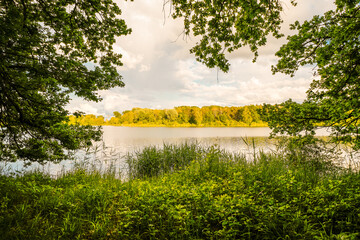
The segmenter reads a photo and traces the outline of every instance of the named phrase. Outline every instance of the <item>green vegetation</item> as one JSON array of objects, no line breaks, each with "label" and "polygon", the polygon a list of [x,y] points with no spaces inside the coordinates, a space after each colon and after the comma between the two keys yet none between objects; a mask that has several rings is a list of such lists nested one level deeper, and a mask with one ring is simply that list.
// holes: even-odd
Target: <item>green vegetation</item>
[{"label": "green vegetation", "polygon": [[116,179],[111,171],[105,174],[77,169],[53,179],[41,173],[35,172],[16,177],[0,176],[0,236],[4,239],[170,239],[358,239],[360,230],[360,172],[346,170],[329,163],[328,158],[319,154],[316,162],[302,154],[298,155],[294,154],[290,161],[281,154],[266,154],[260,151],[252,161],[247,161],[245,156],[226,153],[217,147],[202,148],[195,144],[187,144],[180,146],[165,146],[161,149],[149,147],[143,151],[128,156],[127,161],[131,163],[131,178],[127,181]]},{"label": "green vegetation", "polygon": [[[357,169],[345,169],[335,165],[334,158],[327,149],[323,150],[313,136],[315,127],[324,124],[333,128],[334,140],[351,144],[356,149],[360,149],[360,115],[359,62],[360,0],[335,0],[336,8],[301,24],[296,21],[291,27],[299,33],[288,37],[288,42],[276,54],[280,59],[272,71],[293,75],[300,66],[313,65],[316,78],[310,86],[307,99],[301,104],[290,101],[275,106],[265,105],[260,116],[257,110],[261,110],[260,106],[247,106],[242,108],[198,107],[181,107],[165,110],[135,109],[121,113],[115,112],[113,118],[106,122],[103,117],[83,116],[76,112],[69,120],[65,107],[73,94],[90,101],[100,101],[97,91],[124,85],[115,67],[122,65],[119,54],[114,53],[112,47],[117,37],[131,33],[124,21],[118,18],[122,10],[110,0],[77,1],[63,0],[14,0],[0,2],[0,159],[14,161],[18,159],[42,162],[66,159],[68,151],[91,145],[92,141],[100,139],[100,132],[90,126],[106,124],[172,126],[251,126],[263,124],[261,116],[276,133],[287,133],[294,137],[282,153],[254,153],[252,161],[248,161],[245,156],[226,153],[217,147],[203,148],[196,145],[166,146],[162,149],[150,147],[127,157],[129,174],[127,181],[117,179],[111,169],[105,174],[78,169],[53,179],[42,173],[29,173],[19,176],[0,175],[0,238],[9,239],[263,239],[360,239],[360,175]],[[191,50],[199,61],[226,72],[230,68],[224,52],[231,52],[245,45],[249,45],[256,58],[258,47],[265,45],[270,32],[277,38],[282,36],[280,30],[282,5],[279,0],[259,1],[233,1],[171,0],[174,18],[184,18],[185,35],[191,32],[201,39]],[[300,138],[303,131],[306,138]]]},{"label": "green vegetation", "polygon": [[299,67],[308,64],[314,65],[314,79],[307,93],[307,99],[301,104],[289,100],[281,104],[273,106],[269,105],[265,106],[263,115],[267,115],[266,120],[275,133],[282,132],[295,136],[299,135],[303,132],[314,135],[314,130],[318,124],[324,124],[331,127],[333,141],[352,144],[354,149],[360,149],[360,86],[359,82],[360,68],[360,59],[359,55],[360,45],[360,9],[359,0],[352,0],[348,1],[336,0],[336,10],[327,11],[323,16],[315,16],[310,20],[303,23],[295,22],[292,26],[298,33],[288,38],[288,43],[282,46],[276,54],[280,59],[277,65],[273,67],[273,72],[280,72],[293,75]]},{"label": "green vegetation", "polygon": [[[306,135],[314,135],[314,130],[320,123],[329,126],[332,132],[333,141],[343,143],[351,143],[354,149],[360,150],[360,86],[359,82],[360,68],[360,0],[334,0],[334,8],[321,15],[315,15],[309,20],[302,22],[296,21],[290,25],[290,29],[295,31],[294,35],[287,37],[287,42],[275,54],[279,59],[276,65],[271,67],[274,74],[279,72],[294,76],[297,70],[304,66],[311,66],[314,78],[307,92],[307,97],[302,104],[297,103],[290,100],[278,105],[264,105],[264,120],[268,123],[274,134],[285,133],[293,136]],[[190,51],[196,58],[200,62],[211,68],[216,67],[225,72],[229,70],[229,64],[226,53],[230,53],[247,45],[257,58],[259,47],[266,45],[267,39],[271,33],[276,39],[284,36],[281,32],[281,13],[285,4],[279,0],[258,1],[252,0],[246,1],[236,0],[232,1],[182,0],[171,0],[174,10],[172,17],[184,20],[184,34],[196,36],[200,39]],[[296,6],[297,0],[291,0],[291,5]]]},{"label": "green vegetation", "polygon": [[84,1],[52,0],[0,0],[0,160],[15,161],[19,158],[24,160],[41,162],[48,161],[59,161],[68,158],[67,153],[71,150],[78,149],[92,144],[92,140],[99,140],[101,135],[99,130],[93,127],[66,124],[69,112],[64,108],[70,102],[70,97],[75,95],[89,101],[97,101],[102,100],[96,91],[124,85],[116,67],[122,65],[120,60],[121,55],[113,52],[113,45],[117,37],[129,34],[131,30],[126,27],[125,21],[119,18],[121,11],[117,5],[111,1],[105,0]]},{"label": "green vegetation", "polygon": [[[252,0],[248,1],[237,0],[229,1],[223,1],[191,0],[186,1],[180,0],[170,0],[174,10],[172,13],[172,18],[179,18],[184,21],[184,34],[197,36],[200,39],[190,51],[196,56],[196,60],[203,63],[210,68],[218,67],[222,71],[227,72],[230,66],[226,53],[230,53],[247,45],[254,54],[254,62],[258,55],[258,48],[262,46],[266,45],[268,35],[271,34],[277,39],[283,36],[280,30],[280,25],[283,21],[281,17],[284,3],[279,0],[257,1]],[[291,5],[296,5],[297,0],[291,0]]]},{"label": "green vegetation", "polygon": [[186,106],[176,107],[173,109],[166,109],[162,110],[141,108],[133,108],[131,111],[127,110],[122,113],[114,112],[114,116],[109,120],[105,120],[103,116],[88,115],[78,116],[69,116],[69,124],[94,125],[134,126],[149,127],[157,127],[161,126],[172,127],[250,127],[262,127],[267,126],[266,122],[261,121],[259,113],[263,107],[259,105],[248,105],[250,106],[238,107],[203,106],[203,107]]},{"label": "green vegetation", "polygon": [[[118,37],[132,32],[120,18],[121,10],[116,3],[110,0],[77,1],[65,0],[13,0],[0,2],[0,149],[0,159],[8,161],[24,160],[41,162],[62,160],[67,158],[67,152],[91,145],[94,140],[100,140],[100,130],[85,124],[69,124],[68,112],[65,108],[73,94],[90,101],[101,101],[97,91],[124,86],[116,67],[121,65],[121,55],[113,52],[113,45]],[[314,129],[321,124],[331,127],[334,141],[349,143],[356,149],[360,149],[360,93],[358,76],[360,72],[359,58],[360,0],[335,0],[335,9],[301,23],[297,21],[290,27],[298,33],[288,37],[288,42],[275,54],[280,58],[277,65],[272,67],[273,73],[280,72],[293,76],[298,68],[305,65],[312,65],[316,77],[309,88],[307,98],[303,104],[295,103],[290,100],[282,104],[273,106],[267,105],[263,108],[263,120],[268,123],[274,134],[283,132],[295,136],[314,133]],[[170,5],[172,18],[181,18],[184,22],[184,34],[197,36],[199,40],[189,52],[195,54],[196,59],[211,68],[216,67],[225,72],[229,70],[227,54],[247,45],[257,58],[259,47],[266,45],[269,34],[276,38],[282,37],[281,29],[283,4],[280,0],[258,1],[253,0],[245,1],[172,0],[163,2]],[[109,123],[103,123],[97,117],[94,125],[113,124],[144,126],[260,126],[264,124],[249,114],[243,114],[243,120],[231,114],[204,114],[203,109],[180,107],[181,109],[172,109],[158,115],[144,117],[146,110],[124,112],[121,117],[116,115]],[[92,121],[92,117],[84,117],[85,122]],[[291,4],[296,6],[296,0],[290,0]],[[72,114],[76,117],[82,114],[76,112]],[[73,123],[78,121],[72,118]]]}]

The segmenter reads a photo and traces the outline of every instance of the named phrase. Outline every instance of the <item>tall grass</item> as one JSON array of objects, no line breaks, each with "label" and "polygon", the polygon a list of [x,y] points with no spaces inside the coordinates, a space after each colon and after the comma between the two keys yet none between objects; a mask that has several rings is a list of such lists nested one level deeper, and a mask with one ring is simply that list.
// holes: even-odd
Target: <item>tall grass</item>
[{"label": "tall grass", "polygon": [[146,147],[142,150],[127,154],[125,160],[127,164],[129,179],[142,178],[146,178],[158,176],[184,169],[194,162],[199,163],[202,167],[206,162],[211,167],[210,171],[217,171],[219,167],[227,163],[233,162],[241,160],[245,161],[245,155],[240,154],[234,155],[222,150],[216,145],[208,147],[201,146],[196,142],[187,142],[178,145],[170,144],[164,144],[162,148],[159,148],[154,146]]},{"label": "tall grass", "polygon": [[[55,179],[39,172],[30,173],[15,177],[0,175],[0,239],[358,239],[360,230],[360,174],[355,171],[349,171],[330,164],[317,156],[317,164],[313,166],[300,153],[291,159],[287,154],[268,153],[258,150],[251,161],[243,154],[231,154],[224,151],[217,146],[202,147],[194,143],[180,145],[165,145],[161,148],[150,147],[127,156],[131,178],[127,181],[121,180],[111,171],[101,172],[78,168],[71,172],[65,172]],[[318,167],[323,161],[324,167]]]}]

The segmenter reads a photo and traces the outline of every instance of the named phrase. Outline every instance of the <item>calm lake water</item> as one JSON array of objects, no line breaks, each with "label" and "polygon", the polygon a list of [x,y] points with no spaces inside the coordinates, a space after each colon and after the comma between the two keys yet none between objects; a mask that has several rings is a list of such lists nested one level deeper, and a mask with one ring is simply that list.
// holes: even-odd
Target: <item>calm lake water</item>
[{"label": "calm lake water", "polygon": [[[182,143],[188,141],[196,141],[200,144],[205,145],[212,145],[217,144],[222,148],[229,151],[238,151],[247,145],[244,141],[248,141],[254,138],[256,142],[264,146],[268,145],[271,141],[268,138],[271,131],[268,127],[256,128],[167,128],[163,127],[157,128],[118,127],[110,126],[104,126],[103,140],[107,147],[115,148],[124,153],[142,148],[146,146],[153,145],[160,146],[164,143],[175,144]],[[317,136],[327,136],[330,134],[324,129],[317,130]]]},{"label": "calm lake water", "polygon": [[[196,142],[203,146],[211,146],[216,144],[221,148],[231,152],[241,152],[250,154],[254,150],[248,145],[254,141],[257,148],[266,151],[274,148],[274,141],[269,139],[270,128],[164,128],[166,127],[151,128],[125,127],[103,126],[103,142],[99,143],[87,154],[83,151],[79,151],[76,155],[79,160],[75,161],[63,161],[58,164],[49,163],[44,165],[33,164],[29,167],[25,167],[22,161],[0,165],[0,170],[7,172],[20,172],[24,170],[31,170],[38,169],[53,175],[57,175],[64,171],[70,170],[77,164],[88,164],[98,168],[105,168],[110,165],[114,165],[120,168],[124,167],[124,157],[127,153],[140,150],[145,147],[150,146],[156,146],[160,147],[164,144],[180,144],[186,142]],[[317,136],[326,136],[330,134],[325,129],[321,129],[317,131]]]}]

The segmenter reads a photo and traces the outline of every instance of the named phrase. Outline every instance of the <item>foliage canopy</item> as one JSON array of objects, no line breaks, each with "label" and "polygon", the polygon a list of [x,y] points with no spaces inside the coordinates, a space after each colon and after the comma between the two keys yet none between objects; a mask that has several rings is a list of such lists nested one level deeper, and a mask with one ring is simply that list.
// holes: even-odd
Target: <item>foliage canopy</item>
[{"label": "foliage canopy", "polygon": [[68,112],[64,107],[69,101],[71,95],[76,95],[90,101],[97,101],[102,100],[95,91],[124,85],[119,74],[116,70],[116,66],[122,65],[120,59],[121,55],[114,53],[112,47],[117,36],[129,34],[131,30],[126,27],[125,21],[118,18],[121,12],[118,6],[110,0],[77,1],[71,0],[1,0],[0,5],[0,140],[0,159],[5,160],[13,160],[17,157],[31,161],[60,160],[66,156],[66,150],[76,149],[82,146],[91,144],[91,140],[98,139],[100,135],[100,131],[88,126],[75,126],[66,124]]},{"label": "foliage canopy", "polygon": [[329,126],[335,141],[349,143],[353,143],[354,149],[360,149],[360,57],[359,53],[360,47],[360,10],[359,1],[337,1],[336,2],[337,9],[326,12],[323,16],[315,16],[310,20],[303,23],[295,22],[291,27],[299,32],[295,35],[288,37],[288,42],[276,54],[280,59],[276,66],[273,66],[273,72],[280,72],[293,75],[300,66],[310,64],[314,66],[314,78],[307,93],[307,98],[301,105],[290,100],[282,104],[275,106],[268,105],[265,109],[269,113],[268,118],[269,125],[274,129],[274,133],[285,132],[295,136],[305,129],[309,133],[314,134],[314,128],[319,125]]},{"label": "foliage canopy", "polygon": [[[210,68],[217,67],[226,73],[229,69],[229,63],[225,56],[225,52],[232,52],[243,46],[248,45],[255,56],[254,61],[258,54],[258,47],[266,44],[268,36],[271,32],[274,37],[279,38],[284,35],[280,33],[280,25],[283,21],[279,14],[284,10],[280,0],[252,0],[248,1],[232,0],[190,0],[186,1],[180,0],[171,0],[174,8],[173,18],[184,17],[184,33],[188,36],[192,30],[193,35],[202,37],[200,41],[189,51],[195,54],[197,60],[203,63]],[[292,5],[296,5],[295,0],[291,0]]]},{"label": "foliage canopy", "polygon": [[[288,37],[288,42],[275,54],[280,58],[276,66],[272,67],[273,73],[280,72],[293,76],[298,68],[305,65],[312,65],[314,69],[314,79],[307,93],[307,98],[303,104],[296,103],[290,100],[277,106],[265,105],[264,112],[269,125],[273,129],[273,133],[287,133],[293,136],[299,135],[302,131],[313,135],[316,126],[323,125],[330,126],[336,141],[354,143],[355,150],[360,148],[360,86],[359,82],[360,64],[359,50],[360,46],[360,0],[335,0],[336,9],[327,12],[321,16],[315,16],[310,20],[301,23],[297,21],[291,25],[292,30],[296,30],[297,34]],[[224,51],[230,52],[244,45],[249,45],[256,58],[258,47],[266,44],[266,37],[271,33],[278,38],[282,36],[280,30],[282,5],[280,1],[275,0],[267,1],[257,0],[243,1],[225,1],[191,0],[187,1],[173,0],[175,11],[173,17],[184,17],[185,33],[189,34],[192,29],[194,36],[201,35],[201,39],[191,51],[198,59],[209,67],[217,67],[224,71],[228,71],[229,64]],[[291,1],[292,5],[296,5],[296,1]]]},{"label": "foliage canopy", "polygon": [[[73,0],[0,0],[0,159],[5,160],[13,160],[19,157],[29,161],[61,160],[66,156],[67,151],[91,144],[91,140],[99,139],[100,132],[89,126],[67,125],[69,112],[64,108],[73,94],[91,101],[102,100],[95,91],[124,85],[115,67],[121,65],[120,54],[114,53],[112,47],[117,36],[129,34],[131,31],[119,17],[121,10],[112,0],[77,1]],[[299,67],[310,64],[314,66],[315,79],[310,86],[307,99],[301,104],[290,101],[274,106],[265,105],[264,111],[267,120],[275,133],[286,133],[297,136],[304,130],[312,135],[316,126],[323,124],[331,127],[336,140],[355,143],[354,148],[360,148],[360,110],[359,67],[360,25],[359,0],[335,0],[336,9],[303,23],[295,22],[291,27],[298,32],[293,36],[288,37],[288,42],[276,54],[280,59],[272,71],[293,75]],[[184,19],[184,33],[202,37],[191,51],[199,61],[210,67],[216,67],[226,72],[230,68],[225,54],[248,44],[256,59],[258,47],[265,45],[269,34],[277,38],[282,36],[280,29],[282,5],[280,0],[252,0],[248,1],[232,0],[170,0],[174,11],[172,17]],[[296,0],[291,0],[292,5],[296,5]]]},{"label": "foliage canopy", "polygon": [[248,105],[250,106],[238,107],[204,106],[200,108],[193,106],[182,106],[171,109],[160,109],[134,108],[131,110],[125,110],[122,114],[116,111],[111,119],[105,120],[103,116],[96,116],[91,114],[80,116],[69,116],[69,124],[74,124],[78,123],[82,125],[108,125],[123,126],[160,127],[164,126],[173,127],[226,127],[267,126],[266,123],[261,121],[259,113],[262,107],[257,105]]}]

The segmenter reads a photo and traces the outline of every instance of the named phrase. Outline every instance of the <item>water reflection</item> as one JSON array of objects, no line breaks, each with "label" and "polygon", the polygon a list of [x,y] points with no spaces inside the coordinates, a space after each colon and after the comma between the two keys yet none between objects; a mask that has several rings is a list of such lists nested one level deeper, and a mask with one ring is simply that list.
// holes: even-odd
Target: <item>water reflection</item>
[{"label": "water reflection", "polygon": [[[196,142],[201,145],[207,147],[214,145],[218,146],[226,151],[235,153],[252,154],[260,149],[267,151],[272,151],[275,147],[275,141],[268,138],[270,132],[270,128],[138,128],[105,126],[103,129],[103,142],[95,144],[95,147],[86,151],[79,151],[75,153],[76,160],[71,160],[63,161],[59,164],[49,163],[44,165],[40,165],[36,163],[26,168],[21,160],[14,163],[0,163],[0,171],[5,172],[21,172],[24,170],[32,170],[37,169],[55,176],[72,169],[77,166],[80,165],[101,170],[105,170],[110,166],[115,166],[120,169],[124,169],[124,157],[127,153],[140,150],[147,146],[154,146],[161,147],[165,144],[178,144],[186,142]],[[316,134],[320,136],[325,136],[329,134],[325,129],[321,129]]]}]

